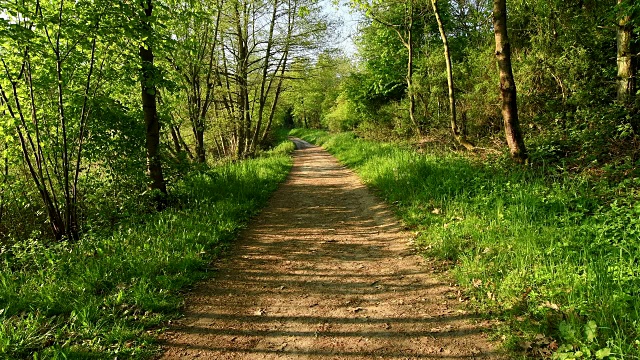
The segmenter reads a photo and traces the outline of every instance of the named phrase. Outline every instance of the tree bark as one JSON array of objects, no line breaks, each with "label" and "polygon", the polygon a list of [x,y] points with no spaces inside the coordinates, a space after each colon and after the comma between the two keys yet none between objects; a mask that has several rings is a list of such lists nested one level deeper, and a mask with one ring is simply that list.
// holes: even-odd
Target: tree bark
[{"label": "tree bark", "polygon": [[270,110],[268,120],[262,135],[260,142],[264,143],[268,135],[272,125],[280,97],[282,92],[282,88],[289,57],[289,53],[292,43],[292,39],[295,23],[298,6],[297,1],[288,0],[288,5],[289,11],[288,11],[287,32],[283,54],[280,63],[274,72],[274,76],[277,76],[278,68],[280,69],[280,75],[278,79],[274,95],[274,99]]},{"label": "tree bark", "polygon": [[421,128],[415,117],[415,111],[416,107],[415,103],[415,96],[413,86],[413,54],[414,50],[412,44],[412,33],[409,29],[407,46],[408,52],[407,75],[406,79],[409,102],[409,116],[412,123],[415,127],[418,135],[422,134]]},{"label": "tree bark", "polygon": [[[149,185],[149,190],[157,190],[166,196],[167,192],[166,185],[163,175],[162,165],[160,151],[160,125],[157,110],[154,58],[151,36],[148,36],[142,45],[139,50],[142,65],[141,68],[141,89],[144,118],[146,130],[147,170],[148,175],[151,181]],[[152,15],[153,7],[152,0],[145,0],[142,4],[146,18],[142,20],[142,24],[143,28],[148,35],[152,32],[150,21]],[[164,207],[164,200],[157,199],[159,207]]]},{"label": "tree bark", "polygon": [[406,41],[405,45],[408,51],[407,74],[407,78],[406,78],[409,101],[409,113],[410,119],[416,129],[417,134],[422,136],[422,130],[415,116],[416,103],[413,85],[413,67],[414,59],[413,36],[413,24],[414,20],[413,7],[413,0],[409,0],[408,14],[409,18],[406,36]]},{"label": "tree bark", "polygon": [[277,18],[278,4],[278,0],[273,0],[273,7],[269,29],[269,33],[266,48],[262,71],[262,75],[259,95],[258,114],[255,127],[249,148],[250,153],[255,153],[257,149],[260,132],[262,126],[267,97],[272,85],[273,79],[276,75],[278,71],[278,67],[274,70],[273,76],[269,76],[272,47],[274,43],[274,31]]},{"label": "tree bark", "polygon": [[195,131],[194,136],[195,134],[196,147],[197,161],[201,164],[205,164],[206,162],[206,153],[204,141],[204,127],[198,127]]},{"label": "tree bark", "polygon": [[[214,67],[219,35],[219,28],[224,0],[216,2],[216,18],[212,33],[210,24],[206,23],[199,30],[198,38],[194,38],[198,42],[197,55],[190,60],[187,71],[183,73],[183,78],[186,80],[185,85],[188,94],[189,112],[189,116],[195,141],[195,152],[198,163],[206,163],[205,131],[207,131],[207,116],[214,99]],[[202,65],[207,64],[206,68]]]},{"label": "tree bark", "polygon": [[450,114],[450,124],[452,133],[457,142],[467,149],[472,150],[474,149],[474,145],[467,140],[465,132],[461,130],[457,123],[457,116],[455,98],[455,91],[451,59],[447,36],[444,30],[444,28],[437,5],[437,0],[431,0],[433,10],[441,37],[443,43],[447,74],[449,96]]},{"label": "tree bark", "polygon": [[[626,13],[625,9],[620,9],[620,13],[618,21],[617,34],[617,99],[620,104],[627,106],[631,105],[635,91],[635,74],[636,70],[634,65],[633,54],[631,47],[633,34],[633,27],[631,23],[631,17]],[[617,0],[618,6],[628,5],[626,0]]]},{"label": "tree bark", "polygon": [[236,156],[241,159],[247,155],[249,138],[251,127],[251,121],[249,100],[248,77],[249,50],[248,45],[248,13],[247,4],[243,2],[242,14],[237,2],[234,7],[235,13],[237,44],[236,73],[238,117],[238,139]]},{"label": "tree bark", "polygon": [[507,17],[506,0],[493,0],[493,19],[496,47],[496,56],[500,77],[500,86],[502,102],[502,114],[504,122],[505,134],[512,158],[519,163],[526,163],[528,156],[519,124],[517,104],[517,96],[516,85],[514,80],[511,62],[511,52],[507,29]]}]

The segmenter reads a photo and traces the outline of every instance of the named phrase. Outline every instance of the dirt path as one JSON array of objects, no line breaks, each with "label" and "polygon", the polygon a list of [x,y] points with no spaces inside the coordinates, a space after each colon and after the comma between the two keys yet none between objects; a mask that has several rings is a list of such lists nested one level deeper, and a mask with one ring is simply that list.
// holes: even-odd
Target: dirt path
[{"label": "dirt path", "polygon": [[294,166],[288,179],[274,195],[269,205],[241,236],[231,257],[219,264],[220,270],[215,279],[199,285],[187,300],[187,316],[165,334],[165,359],[448,359],[501,358],[484,333],[488,324],[459,309],[454,290],[431,273],[429,264],[410,250],[410,234],[406,233],[390,211],[363,186],[359,179],[324,150],[296,140],[299,149],[294,154]]}]

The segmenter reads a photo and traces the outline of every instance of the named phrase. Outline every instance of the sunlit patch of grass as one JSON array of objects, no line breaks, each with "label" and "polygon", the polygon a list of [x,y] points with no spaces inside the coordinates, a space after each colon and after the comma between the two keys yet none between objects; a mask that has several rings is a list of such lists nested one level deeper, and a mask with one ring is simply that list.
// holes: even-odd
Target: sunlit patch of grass
[{"label": "sunlit patch of grass", "polygon": [[156,352],[154,330],[178,313],[183,303],[181,292],[196,281],[205,278],[211,270],[209,264],[222,254],[246,221],[264,205],[270,195],[285,178],[291,166],[290,152],[294,149],[292,142],[285,142],[258,158],[235,163],[230,163],[189,174],[171,190],[173,207],[161,213],[140,215],[121,225],[117,231],[109,233],[88,233],[77,243],[44,244],[35,240],[16,244],[0,252],[0,358],[40,358],[63,359],[120,358],[147,358]]},{"label": "sunlit patch of grass", "polygon": [[407,225],[417,233],[416,245],[425,255],[451,261],[455,264],[453,272],[477,307],[496,314],[505,320],[504,336],[511,349],[525,353],[538,347],[555,352],[558,358],[600,358],[637,359],[640,355],[640,207],[637,192],[632,188],[622,192],[619,186],[573,174],[513,166],[504,160],[481,162],[452,153],[420,154],[398,145],[377,143],[360,139],[349,133],[333,135],[320,131],[295,130],[292,134],[325,147],[347,166],[351,167],[383,198],[394,206]]}]

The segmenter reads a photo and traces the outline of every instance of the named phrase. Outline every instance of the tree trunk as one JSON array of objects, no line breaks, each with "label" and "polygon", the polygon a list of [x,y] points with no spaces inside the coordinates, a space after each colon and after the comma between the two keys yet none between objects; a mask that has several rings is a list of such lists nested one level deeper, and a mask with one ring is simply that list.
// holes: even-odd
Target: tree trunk
[{"label": "tree trunk", "polygon": [[[160,127],[156,101],[156,86],[154,77],[155,71],[151,35],[152,30],[150,22],[153,8],[152,0],[144,0],[143,6],[146,18],[142,22],[143,28],[147,34],[147,38],[139,50],[142,65],[141,68],[141,87],[142,101],[146,131],[147,168],[147,172],[151,180],[149,187],[150,190],[158,190],[165,195],[167,194],[166,184],[163,175],[160,153]],[[164,207],[164,200],[157,198],[159,207]]]},{"label": "tree trunk", "polygon": [[418,122],[415,117],[415,113],[416,105],[413,84],[413,65],[414,59],[413,36],[413,7],[412,0],[409,0],[410,5],[408,10],[409,12],[409,21],[406,36],[405,46],[408,52],[407,73],[407,78],[406,78],[409,101],[409,113],[410,119],[415,128],[418,135],[422,135],[422,130]]},{"label": "tree trunk", "polygon": [[[631,47],[633,32],[633,27],[631,23],[631,18],[625,9],[621,9],[617,29],[617,99],[620,104],[627,106],[631,105],[635,91],[635,68],[633,60],[633,53]],[[617,0],[618,6],[628,5],[626,0]]]},{"label": "tree trunk", "polygon": [[406,49],[408,53],[406,80],[407,88],[407,94],[409,102],[409,114],[410,120],[414,127],[418,135],[422,135],[422,129],[415,116],[416,104],[416,99],[413,87],[413,67],[414,59],[413,36],[414,15],[413,0],[405,0],[405,22],[401,25],[389,23],[376,16],[372,13],[367,14],[373,20],[387,27],[395,32]]},{"label": "tree trunk", "polygon": [[[282,90],[282,86],[288,62],[290,48],[293,34],[297,11],[297,2],[293,2],[290,0],[288,2],[289,7],[287,33],[284,51],[279,65],[280,69],[280,76],[278,79],[274,96],[269,115],[268,120],[260,140],[262,143],[266,140],[272,125]],[[275,69],[274,76],[277,76],[278,68]]]},{"label": "tree trunk", "polygon": [[192,161],[194,158],[189,148],[182,138],[180,132],[179,127],[175,126],[170,126],[170,130],[172,138],[174,144],[175,152],[179,154],[184,152]]},{"label": "tree trunk", "polygon": [[2,186],[0,189],[0,225],[1,225],[4,213],[5,205],[4,194],[8,186],[9,169],[8,154],[8,144],[5,143],[4,150],[4,156],[3,177]]},{"label": "tree trunk", "polygon": [[277,74],[278,70],[277,66],[274,71],[273,76],[269,76],[272,47],[274,43],[274,31],[277,18],[278,4],[278,0],[273,0],[273,9],[269,29],[269,33],[266,48],[262,71],[262,75],[260,88],[258,110],[258,114],[255,127],[249,148],[250,153],[255,153],[257,149],[260,132],[262,126],[267,97],[272,85],[273,79]]},{"label": "tree trunk", "polygon": [[502,114],[504,122],[505,134],[512,158],[519,163],[526,163],[528,157],[519,123],[517,105],[517,92],[512,70],[510,46],[507,29],[507,23],[506,0],[493,0],[493,19],[496,47],[496,56],[500,77],[500,86],[502,102]]},{"label": "tree trunk", "polygon": [[177,136],[176,130],[175,129],[176,127],[172,125],[170,129],[173,142],[175,151],[178,155],[179,154],[182,152],[181,144]]},{"label": "tree trunk", "polygon": [[413,78],[413,47],[411,43],[411,32],[409,32],[409,38],[407,47],[408,49],[407,77],[406,80],[407,84],[407,88],[409,100],[409,116],[411,121],[415,128],[418,135],[422,134],[421,128],[415,117],[415,108],[416,110],[415,101],[415,97],[412,78]]},{"label": "tree trunk", "polygon": [[204,140],[204,127],[200,127],[196,129],[195,134],[196,145],[197,159],[198,163],[202,164],[206,163],[206,154]]},{"label": "tree trunk", "polygon": [[443,43],[447,74],[449,95],[450,115],[450,123],[452,132],[455,139],[468,150],[473,150],[475,146],[467,140],[465,132],[461,130],[457,123],[457,118],[455,98],[455,92],[451,58],[448,43],[448,41],[438,9],[437,4],[437,0],[431,0],[433,10],[438,26],[438,27]]},{"label": "tree trunk", "polygon": [[238,108],[237,116],[238,120],[238,134],[236,154],[237,158],[242,158],[247,155],[251,124],[248,82],[248,65],[249,59],[248,38],[248,11],[246,3],[242,3],[243,8],[241,14],[239,9],[238,2],[234,7],[236,19],[237,52],[236,63],[237,104]]}]

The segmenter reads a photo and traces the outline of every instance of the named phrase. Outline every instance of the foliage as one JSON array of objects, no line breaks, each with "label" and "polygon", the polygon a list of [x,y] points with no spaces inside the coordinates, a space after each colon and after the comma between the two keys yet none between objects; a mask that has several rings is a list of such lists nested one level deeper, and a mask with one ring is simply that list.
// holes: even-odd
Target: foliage
[{"label": "foliage", "polygon": [[333,112],[335,108],[340,106],[338,98],[341,91],[342,79],[350,73],[353,65],[350,60],[343,56],[337,55],[330,51],[324,51],[314,60],[304,57],[296,59],[289,70],[289,74],[294,78],[285,83],[288,89],[283,95],[283,107],[291,107],[293,119],[300,126],[315,128],[327,126],[327,117]]},{"label": "foliage", "polygon": [[479,160],[450,153],[435,152],[422,155],[401,146],[358,139],[349,133],[333,135],[327,133],[295,130],[295,135],[324,146],[346,165],[351,167],[388,202],[393,204],[408,226],[416,232],[415,246],[426,255],[449,261],[455,265],[453,272],[475,306],[503,317],[507,327],[503,332],[515,351],[533,353],[538,350],[527,340],[542,334],[553,338],[542,345],[547,353],[557,350],[556,358],[586,358],[633,359],[640,355],[637,342],[640,320],[640,275],[637,264],[640,260],[640,208],[636,201],[640,187],[640,177],[629,178],[624,184],[610,183],[604,178],[572,173],[554,168],[511,168],[503,157]]},{"label": "foliage", "polygon": [[[635,33],[632,46],[637,46],[637,5],[626,1],[531,1],[518,0],[508,4],[508,23],[521,124],[535,162],[554,163],[571,162],[575,168],[583,169],[594,166],[584,159],[597,160],[600,165],[622,158],[638,159],[638,103],[621,107],[616,101],[616,36],[617,18],[629,14]],[[343,116],[345,125],[338,124],[340,117],[332,116],[331,129],[352,129],[364,137],[380,137],[380,131],[421,142],[433,139],[446,139],[449,129],[448,93],[442,46],[433,16],[428,10],[428,0],[385,1],[351,1],[352,8],[362,15],[357,40],[359,62],[349,75],[341,77],[341,94],[335,98],[334,106],[319,116],[324,117],[347,105],[357,115],[355,122]],[[493,148],[504,145],[498,86],[499,80],[495,62],[494,33],[490,22],[491,10],[489,1],[439,1],[439,7],[449,41],[453,64],[459,122],[467,131],[469,140],[483,148]],[[410,6],[420,14],[420,22],[414,24],[414,65],[411,89],[407,88],[407,48],[397,31],[406,31],[407,10]],[[408,94],[413,94],[416,100],[415,123],[409,120],[408,108],[410,103]],[[416,123],[423,127],[425,136],[421,139],[414,137]]]},{"label": "foliage", "polygon": [[181,293],[188,285],[211,274],[210,263],[224,252],[239,229],[266,201],[279,182],[283,181],[291,165],[289,154],[293,149],[292,143],[284,142],[270,152],[257,159],[217,166],[206,170],[191,172],[182,181],[176,182],[172,190],[173,208],[156,214],[129,213],[129,219],[120,222],[114,232],[104,229],[89,233],[76,243],[67,241],[46,245],[36,238],[2,247],[0,254],[0,358],[98,358],[111,357],[146,358],[157,352],[155,337],[160,326],[176,315],[182,306]]}]

